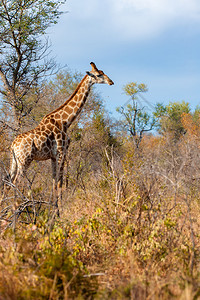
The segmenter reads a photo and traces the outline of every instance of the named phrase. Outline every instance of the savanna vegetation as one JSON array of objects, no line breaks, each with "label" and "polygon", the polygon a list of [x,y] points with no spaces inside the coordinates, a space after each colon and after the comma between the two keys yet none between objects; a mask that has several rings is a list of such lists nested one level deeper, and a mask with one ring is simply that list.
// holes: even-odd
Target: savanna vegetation
[{"label": "savanna vegetation", "polygon": [[[136,99],[117,111],[121,112],[121,121],[112,121],[106,112],[101,97],[93,90],[83,112],[70,130],[71,144],[69,148],[65,166],[65,185],[60,218],[55,217],[51,204],[52,196],[51,171],[49,162],[33,163],[23,181],[17,186],[13,186],[1,202],[0,217],[0,294],[2,299],[198,299],[200,292],[199,261],[199,217],[200,213],[199,196],[200,181],[199,172],[200,120],[198,107],[193,113],[188,103],[183,102],[177,103],[172,102],[167,105],[158,104],[150,114],[143,107],[137,108]],[[43,93],[38,104],[31,112],[24,127],[26,130],[35,126],[44,114],[56,107],[72,92],[80,78],[80,74],[63,71],[41,88]],[[9,149],[13,134],[10,128],[1,126],[1,176],[9,169]],[[3,105],[1,115],[6,111]],[[128,128],[134,128],[134,135]],[[154,131],[149,130],[153,125]]]},{"label": "savanna vegetation", "polygon": [[[0,73],[2,84],[0,91],[2,95],[0,110],[0,180],[11,187],[0,202],[0,299],[150,299],[200,299],[200,243],[199,239],[200,215],[200,154],[200,109],[191,110],[190,104],[185,102],[171,102],[167,105],[157,104],[156,107],[142,106],[138,98],[148,91],[146,84],[129,83],[123,88],[130,102],[122,107],[117,108],[119,120],[113,120],[105,110],[103,100],[93,88],[82,113],[70,128],[69,135],[72,140],[66,157],[64,178],[65,184],[59,218],[52,204],[52,190],[51,167],[49,161],[33,163],[22,181],[17,186],[3,180],[9,169],[9,151],[12,140],[19,133],[35,127],[45,114],[62,104],[73,91],[81,78],[81,74],[67,70],[60,71],[52,77],[44,77],[54,64],[43,60],[47,44],[38,41],[38,36],[43,35],[47,27],[56,22],[59,16],[58,1],[1,1],[0,5],[1,25],[5,30],[0,36],[0,58],[4,60],[4,65],[0,65]],[[37,2],[32,15],[23,13],[32,11],[32,6]],[[22,30],[25,24],[31,31]]]}]

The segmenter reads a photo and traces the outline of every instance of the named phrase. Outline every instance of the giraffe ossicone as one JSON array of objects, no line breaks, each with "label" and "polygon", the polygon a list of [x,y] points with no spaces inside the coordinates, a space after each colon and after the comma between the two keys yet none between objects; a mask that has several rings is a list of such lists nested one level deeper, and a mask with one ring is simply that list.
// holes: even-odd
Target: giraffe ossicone
[{"label": "giraffe ossicone", "polygon": [[[93,83],[113,85],[113,81],[102,71],[97,68],[95,64],[91,61],[92,70],[85,75],[71,96],[67,100],[65,103],[44,117],[36,128],[22,134],[18,135],[11,145],[11,159],[10,174],[9,176],[12,183],[15,184],[28,168],[33,160],[41,161],[51,159],[53,180],[53,188],[56,199],[61,198],[62,196],[63,171],[66,154],[70,141],[67,135],[67,130],[72,123],[81,111],[86,101]],[[57,206],[57,199],[56,203]]]}]

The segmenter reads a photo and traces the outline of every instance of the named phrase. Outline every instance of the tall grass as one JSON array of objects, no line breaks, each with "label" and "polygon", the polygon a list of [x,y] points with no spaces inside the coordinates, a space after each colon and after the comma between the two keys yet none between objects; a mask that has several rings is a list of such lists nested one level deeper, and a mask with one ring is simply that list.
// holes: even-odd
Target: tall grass
[{"label": "tall grass", "polygon": [[[75,180],[68,168],[67,181],[68,186],[63,195],[63,200],[60,204],[60,217],[55,216],[52,204],[51,179],[49,175],[44,176],[41,167],[33,166],[29,174],[29,182],[12,188],[6,195],[1,205],[0,218],[0,299],[140,299],[198,299],[200,295],[200,278],[199,274],[200,266],[200,243],[199,238],[200,214],[198,181],[190,171],[182,164],[186,159],[180,155],[184,145],[180,145],[179,152],[162,140],[152,138],[151,143],[144,141],[145,145],[142,155],[136,155],[127,142],[122,158],[111,148],[105,148],[101,168],[97,172],[91,168],[87,173],[79,174],[79,180]],[[45,173],[49,174],[48,167],[45,163]]]}]

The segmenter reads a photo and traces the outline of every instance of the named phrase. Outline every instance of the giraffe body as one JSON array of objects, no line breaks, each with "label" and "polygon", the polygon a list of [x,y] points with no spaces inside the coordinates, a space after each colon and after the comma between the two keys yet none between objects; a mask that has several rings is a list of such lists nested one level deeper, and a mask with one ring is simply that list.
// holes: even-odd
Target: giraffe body
[{"label": "giraffe body", "polygon": [[11,182],[16,183],[19,179],[21,175],[23,175],[33,160],[39,161],[51,159],[52,164],[53,184],[53,189],[57,192],[57,186],[60,190],[59,194],[61,195],[63,176],[64,163],[67,149],[68,149],[70,141],[67,135],[67,130],[72,123],[81,111],[86,101],[93,83],[105,83],[111,85],[115,83],[106,75],[102,71],[98,70],[94,63],[91,63],[92,71],[87,73],[81,81],[74,92],[65,103],[44,117],[37,127],[25,133],[18,135],[11,145],[11,161],[10,174]]}]

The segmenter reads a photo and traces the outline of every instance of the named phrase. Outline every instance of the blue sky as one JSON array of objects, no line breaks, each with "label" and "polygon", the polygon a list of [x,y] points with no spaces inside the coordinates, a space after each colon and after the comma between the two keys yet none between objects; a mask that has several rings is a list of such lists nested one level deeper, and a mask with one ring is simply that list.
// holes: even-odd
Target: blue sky
[{"label": "blue sky", "polygon": [[57,25],[48,30],[52,46],[53,54],[61,65],[66,65],[72,70],[83,72],[90,70],[89,62],[94,61],[98,68],[102,69],[114,82],[114,86],[99,85],[95,87],[105,101],[105,108],[116,117],[116,107],[124,105],[128,98],[123,92],[122,87],[129,82],[147,83],[149,91],[143,96],[154,106],[158,101],[166,104],[172,101],[188,101],[193,108],[200,103],[199,89],[200,85],[200,0],[68,0],[62,9],[69,12],[62,15]]}]

